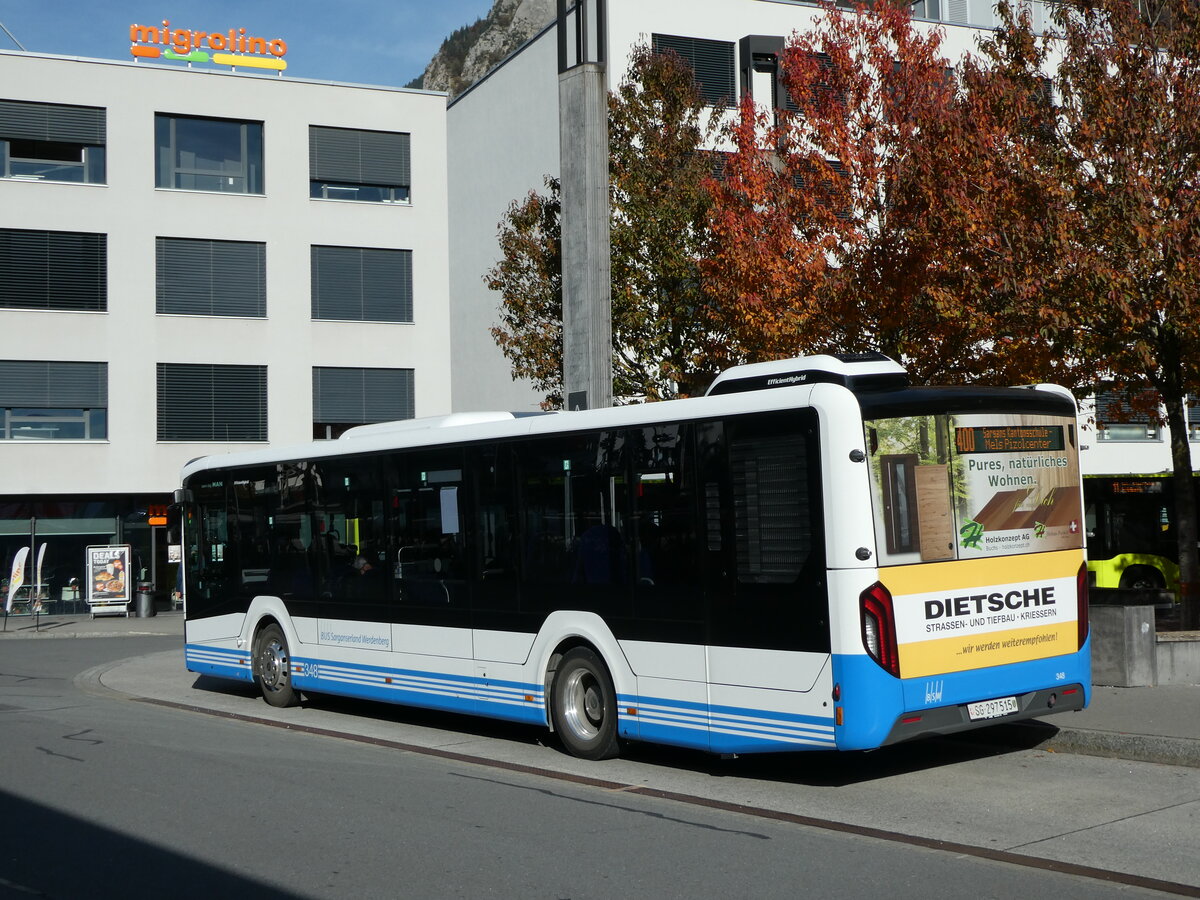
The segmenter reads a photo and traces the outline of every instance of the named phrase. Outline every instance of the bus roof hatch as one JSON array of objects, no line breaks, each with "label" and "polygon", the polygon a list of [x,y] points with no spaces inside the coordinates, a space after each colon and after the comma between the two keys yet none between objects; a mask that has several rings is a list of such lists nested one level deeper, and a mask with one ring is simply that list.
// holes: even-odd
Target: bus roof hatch
[{"label": "bus roof hatch", "polygon": [[818,383],[831,383],[843,385],[853,391],[864,391],[903,388],[911,385],[906,370],[899,364],[881,353],[870,351],[865,353],[842,354],[824,354],[736,366],[718,375],[706,393],[710,396]]}]

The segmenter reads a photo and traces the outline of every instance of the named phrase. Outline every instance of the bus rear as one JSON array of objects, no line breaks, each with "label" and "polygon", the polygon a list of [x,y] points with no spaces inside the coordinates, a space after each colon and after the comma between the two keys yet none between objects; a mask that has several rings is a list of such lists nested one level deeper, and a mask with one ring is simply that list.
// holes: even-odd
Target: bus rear
[{"label": "bus rear", "polygon": [[876,581],[859,594],[862,651],[835,654],[836,699],[841,706],[837,746],[848,749],[881,746],[923,735],[955,732],[994,723],[1084,708],[1090,696],[1090,660],[1082,506],[1074,400],[1062,389],[910,388],[859,394],[872,502]]}]

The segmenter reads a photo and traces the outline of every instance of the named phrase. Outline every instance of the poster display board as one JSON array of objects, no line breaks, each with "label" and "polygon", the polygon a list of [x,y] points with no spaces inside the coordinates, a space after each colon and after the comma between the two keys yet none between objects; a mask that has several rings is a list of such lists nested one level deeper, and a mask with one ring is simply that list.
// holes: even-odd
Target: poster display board
[{"label": "poster display board", "polygon": [[93,617],[99,614],[121,614],[128,615],[129,605],[132,599],[132,586],[129,574],[131,545],[91,546],[86,548],[87,600]]}]

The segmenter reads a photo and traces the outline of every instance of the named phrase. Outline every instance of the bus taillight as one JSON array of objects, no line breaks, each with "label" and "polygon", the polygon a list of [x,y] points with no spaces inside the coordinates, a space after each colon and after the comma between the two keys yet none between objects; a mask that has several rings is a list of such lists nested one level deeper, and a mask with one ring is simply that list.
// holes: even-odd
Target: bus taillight
[{"label": "bus taillight", "polygon": [[1081,649],[1089,636],[1089,592],[1088,571],[1086,563],[1082,563],[1077,576],[1077,609],[1078,643]]},{"label": "bus taillight", "polygon": [[893,675],[899,677],[899,664],[892,596],[882,584],[877,582],[860,595],[860,607],[863,645],[869,655],[883,668]]}]

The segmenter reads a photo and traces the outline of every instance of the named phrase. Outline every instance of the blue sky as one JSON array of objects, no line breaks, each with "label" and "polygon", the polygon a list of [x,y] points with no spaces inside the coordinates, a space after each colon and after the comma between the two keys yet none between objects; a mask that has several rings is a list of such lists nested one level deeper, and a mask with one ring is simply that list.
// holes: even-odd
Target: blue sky
[{"label": "blue sky", "polygon": [[[28,51],[130,61],[130,24],[157,25],[167,16],[174,28],[216,32],[245,27],[248,35],[287,41],[287,77],[399,86],[420,74],[445,37],[455,30],[486,15],[493,0],[213,0],[102,0],[0,0],[0,21]],[[0,50],[20,49],[0,29]]]}]

